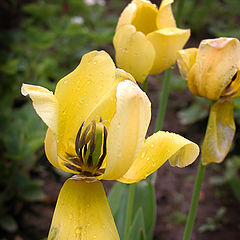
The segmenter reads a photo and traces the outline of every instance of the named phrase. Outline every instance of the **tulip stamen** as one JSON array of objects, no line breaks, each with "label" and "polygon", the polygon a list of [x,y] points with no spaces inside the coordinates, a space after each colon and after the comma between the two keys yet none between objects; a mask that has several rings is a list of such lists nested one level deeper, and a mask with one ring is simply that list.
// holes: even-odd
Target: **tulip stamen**
[{"label": "tulip stamen", "polygon": [[72,155],[67,153],[65,159],[61,158],[65,163],[66,167],[77,172],[81,175],[88,177],[93,176],[98,176],[104,173],[104,169],[100,169],[104,160],[106,156],[107,136],[107,129],[101,116],[98,123],[93,119],[90,124],[83,130],[85,122],[82,123],[77,133],[75,141],[75,149],[76,155]]},{"label": "tulip stamen", "polygon": [[97,165],[97,169],[99,169],[101,166],[106,155],[106,148],[107,134],[107,130],[105,126],[104,127],[104,139],[103,148],[103,152],[101,156]]},{"label": "tulip stamen", "polygon": [[77,154],[79,157],[80,159],[80,153],[79,149],[80,151],[79,144],[80,138],[82,129],[85,122],[85,120],[80,127],[80,128],[77,134],[75,142],[75,150]]}]

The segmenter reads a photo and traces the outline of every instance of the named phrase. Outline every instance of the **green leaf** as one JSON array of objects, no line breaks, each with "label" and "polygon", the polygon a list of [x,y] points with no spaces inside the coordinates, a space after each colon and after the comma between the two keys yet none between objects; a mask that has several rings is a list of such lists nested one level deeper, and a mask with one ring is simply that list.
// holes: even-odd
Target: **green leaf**
[{"label": "green leaf", "polygon": [[[135,184],[134,202],[133,215],[133,221],[137,213],[140,208],[142,209],[145,228],[146,230],[146,239],[152,239],[153,233],[154,223],[155,225],[156,209],[155,194],[153,185],[150,179],[147,179]],[[125,184],[120,183],[116,183],[110,192],[108,199],[112,212],[121,239],[123,239],[124,229],[125,231],[126,214],[127,204],[128,202],[129,186]]]},{"label": "green leaf", "polygon": [[180,119],[181,124],[186,125],[194,123],[207,117],[208,115],[209,109],[208,111],[209,101],[207,101],[203,98],[198,97],[195,102],[192,103],[189,107],[178,112],[178,116]]},{"label": "green leaf", "polygon": [[119,233],[120,239],[123,239],[124,233],[125,231],[126,213],[128,198],[128,190],[129,186],[128,185],[117,182],[113,187],[110,192],[108,198],[109,204]]},{"label": "green leaf", "polygon": [[45,130],[46,128],[41,120],[34,111],[33,106],[29,103],[24,105],[23,107],[17,109],[12,112],[12,118],[8,125],[3,132],[3,141],[5,145],[7,152],[6,151],[5,156],[16,161],[24,161],[24,165],[29,167],[37,160],[32,156],[28,157],[43,145],[44,138],[45,134]]},{"label": "green leaf", "polygon": [[143,212],[145,229],[146,229],[146,239],[152,239],[156,216],[156,206],[155,193],[154,186],[149,178],[136,183],[136,186],[134,200],[134,207],[133,216],[135,216],[139,208],[142,208]]},{"label": "green leaf", "polygon": [[239,202],[240,202],[240,179],[236,176],[234,177],[233,178],[229,180],[229,184],[234,195]]},{"label": "green leaf", "polygon": [[0,225],[2,228],[8,232],[15,232],[18,228],[17,222],[15,220],[12,216],[8,215],[3,215],[2,217],[1,215],[0,221]]},{"label": "green leaf", "polygon": [[129,232],[127,239],[128,240],[141,240],[141,239],[145,240],[146,238],[145,228],[144,223],[144,217],[142,208],[139,208],[130,227]]},{"label": "green leaf", "polygon": [[14,58],[16,59],[12,59],[6,62],[4,65],[0,66],[0,71],[8,75],[12,75],[16,74],[18,70],[19,60],[20,59]]},{"label": "green leaf", "polygon": [[111,210],[112,214],[115,215],[119,209],[120,203],[121,203],[123,199],[122,198],[124,194],[128,188],[129,187],[125,184],[118,182],[116,183],[115,183],[110,192],[108,196],[108,200]]},{"label": "green leaf", "polygon": [[26,36],[30,44],[35,48],[41,50],[47,49],[51,47],[53,47],[55,40],[56,37],[54,32],[43,30],[39,28],[35,27],[30,27],[27,29]]},{"label": "green leaf", "polygon": [[42,189],[42,182],[37,180],[33,180],[29,179],[29,181],[22,191],[21,194],[22,198],[26,201],[31,202],[42,201],[45,197],[45,195]]}]

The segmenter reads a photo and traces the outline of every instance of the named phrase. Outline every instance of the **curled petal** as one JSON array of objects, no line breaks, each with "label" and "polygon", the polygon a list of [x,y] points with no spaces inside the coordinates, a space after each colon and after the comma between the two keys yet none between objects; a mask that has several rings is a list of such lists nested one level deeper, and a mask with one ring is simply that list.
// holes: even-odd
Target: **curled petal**
[{"label": "curled petal", "polygon": [[151,69],[150,74],[156,74],[161,72],[167,69],[173,64],[174,64],[177,58],[177,52],[181,49],[183,48],[190,36],[190,30],[185,30],[177,28],[166,28],[151,33],[147,35],[147,39],[151,42],[155,50],[155,56],[154,63]]},{"label": "curled petal", "polygon": [[233,99],[226,99],[224,98],[217,101],[211,108],[208,124],[205,136],[202,147],[202,161],[203,165],[214,162],[215,163],[220,163],[223,161],[230,149],[235,132],[235,126],[233,114]]},{"label": "curled petal", "polygon": [[132,165],[126,174],[121,178],[117,180],[124,183],[132,183],[137,182],[145,178],[156,170],[164,164],[168,159],[172,166],[184,167],[192,163],[197,157],[199,153],[199,147],[194,143],[186,139],[179,135],[172,133],[167,132],[159,131],[148,138],[143,145],[137,158]]},{"label": "curled petal", "polygon": [[59,107],[58,106],[58,102],[56,98],[53,94],[52,92],[45,88],[38,86],[31,85],[27,84],[22,84],[21,91],[21,93],[25,96],[29,95],[33,103],[33,106],[38,115],[40,116],[43,121],[51,130],[55,135],[57,135],[58,127],[58,111]]},{"label": "curled petal", "polygon": [[124,175],[131,165],[134,160],[135,160],[143,142],[147,131],[151,116],[151,109],[150,102],[146,95],[137,85],[132,82],[128,81],[124,81],[118,84],[117,91],[117,101],[116,112],[111,122],[109,127],[109,131],[107,143],[107,156],[106,169],[102,179],[108,180],[112,180],[117,179]]},{"label": "curled petal", "polygon": [[173,0],[163,0],[161,3],[158,13],[157,18],[156,24],[157,24],[158,29],[173,27],[176,28],[176,24],[172,11],[171,4],[175,1]]},{"label": "curled petal", "polygon": [[53,239],[64,240],[68,239],[75,240],[79,239],[84,240],[102,239],[107,240],[120,239],[118,234],[104,190],[101,182],[95,180],[73,179],[74,178],[66,180],[60,192],[57,202],[52,221],[49,234],[48,239]]},{"label": "curled petal", "polygon": [[134,26],[128,25],[124,25],[120,29],[116,31],[113,41],[114,46],[116,53],[116,58],[117,66],[132,74],[135,79],[140,82],[144,81],[148,75],[153,65],[155,54],[153,46],[143,33],[137,32]]},{"label": "curled petal", "polygon": [[195,63],[196,59],[196,57],[198,50],[197,48],[191,48],[187,49],[178,51],[177,56],[177,64],[181,75],[183,79],[187,80],[188,79],[188,75],[192,67]]},{"label": "curled petal", "polygon": [[240,68],[240,43],[238,39],[230,38],[219,38],[213,39],[203,40],[200,45],[196,59],[196,63],[194,66],[194,71],[190,72],[188,81],[191,91],[191,86],[193,86],[193,93],[197,95],[206,97],[212,100],[217,100],[223,95],[225,90],[231,82],[233,77]]}]

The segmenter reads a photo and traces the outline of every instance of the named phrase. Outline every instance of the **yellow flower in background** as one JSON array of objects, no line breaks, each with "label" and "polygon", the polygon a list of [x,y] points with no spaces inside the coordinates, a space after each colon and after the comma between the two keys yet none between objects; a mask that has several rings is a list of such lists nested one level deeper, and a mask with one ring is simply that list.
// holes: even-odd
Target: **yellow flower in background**
[{"label": "yellow flower in background", "polygon": [[151,104],[145,93],[140,89],[131,75],[122,70],[116,68],[110,56],[104,51],[93,51],[83,56],[80,64],[74,71],[59,81],[54,94],[43,87],[23,84],[21,90],[23,95],[29,95],[33,102],[34,107],[37,113],[47,125],[48,129],[45,140],[45,151],[48,159],[55,167],[75,175],[66,181],[60,192],[49,233],[49,239],[85,239],[89,240],[96,239],[120,239],[100,180],[116,180],[126,183],[132,183],[137,182],[145,178],[157,169],[168,160],[172,166],[184,167],[192,163],[199,154],[199,149],[197,145],[177,134],[159,131],[145,140],[145,137],[151,117]]},{"label": "yellow flower in background", "polygon": [[175,1],[171,0],[163,0],[159,8],[159,9],[149,1],[143,0],[133,0],[124,10],[121,15],[118,22],[113,42],[116,54],[116,58],[117,66],[132,74],[138,82],[143,82],[149,74],[158,74],[169,68],[176,60],[178,50],[183,48],[190,36],[190,29],[185,30],[177,28],[174,17],[172,13],[171,4]]},{"label": "yellow flower in background", "polygon": [[182,77],[188,81],[188,86],[191,92],[195,95],[205,97],[211,100],[218,101],[212,106],[211,110],[206,135],[202,146],[203,164],[214,162],[219,163],[223,161],[230,149],[235,132],[235,125],[233,115],[233,98],[240,96],[240,43],[238,39],[232,38],[219,38],[215,39],[209,39],[201,41],[199,48],[192,48],[179,51],[177,61]]}]

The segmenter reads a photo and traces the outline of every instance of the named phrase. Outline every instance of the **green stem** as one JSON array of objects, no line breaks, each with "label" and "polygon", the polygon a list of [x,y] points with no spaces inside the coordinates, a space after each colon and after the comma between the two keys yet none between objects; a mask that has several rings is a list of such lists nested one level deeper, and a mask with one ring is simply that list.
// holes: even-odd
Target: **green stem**
[{"label": "green stem", "polygon": [[128,201],[127,206],[126,218],[125,227],[124,236],[124,240],[127,240],[128,236],[129,229],[131,224],[132,218],[133,208],[134,198],[135,188],[135,184],[130,184],[129,187]]},{"label": "green stem", "polygon": [[177,10],[176,17],[176,25],[179,26],[180,21],[184,5],[184,0],[178,0]]},{"label": "green stem", "polygon": [[190,240],[194,223],[198,205],[200,192],[203,179],[205,171],[206,166],[203,166],[201,162],[202,161],[200,161],[197,174],[194,190],[191,202],[190,210],[189,211],[184,233],[183,240]]},{"label": "green stem", "polygon": [[156,123],[155,127],[155,131],[158,131],[162,129],[163,122],[166,110],[166,109],[168,98],[170,87],[170,82],[172,70],[172,68],[168,68],[170,69],[166,70],[164,79],[162,89],[160,94],[159,103],[160,104],[158,110]]},{"label": "green stem", "polygon": [[144,82],[142,84],[142,90],[146,93],[148,90],[148,78],[146,78]]}]

